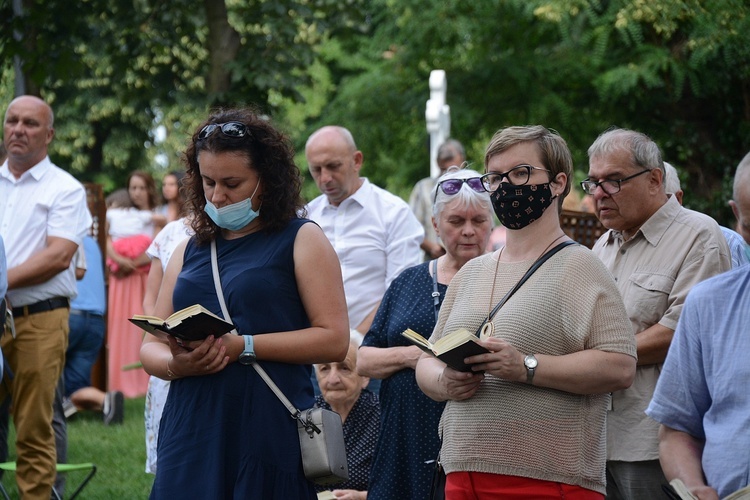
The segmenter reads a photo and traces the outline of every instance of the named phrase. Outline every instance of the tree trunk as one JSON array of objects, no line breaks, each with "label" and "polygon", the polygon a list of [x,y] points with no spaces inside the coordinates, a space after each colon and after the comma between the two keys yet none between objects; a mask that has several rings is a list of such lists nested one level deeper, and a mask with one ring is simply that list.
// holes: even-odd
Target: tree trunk
[{"label": "tree trunk", "polygon": [[207,78],[207,89],[210,95],[221,94],[230,90],[231,84],[231,73],[226,64],[236,59],[240,46],[240,37],[237,31],[229,24],[226,6],[224,1],[212,0],[203,0],[206,13],[209,33],[207,42],[208,46],[210,66]]}]

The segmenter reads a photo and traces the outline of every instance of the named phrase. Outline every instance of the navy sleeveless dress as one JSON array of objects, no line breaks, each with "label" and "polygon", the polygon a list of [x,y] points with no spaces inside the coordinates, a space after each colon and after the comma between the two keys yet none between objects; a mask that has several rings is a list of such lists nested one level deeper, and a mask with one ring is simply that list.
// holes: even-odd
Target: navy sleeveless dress
[{"label": "navy sleeveless dress", "polygon": [[[161,421],[157,455],[157,472],[150,499],[192,498],[211,499],[316,499],[314,485],[304,478],[295,420],[252,367],[233,362],[217,374],[178,379],[172,382]],[[240,334],[254,334],[295,330],[310,326],[298,292],[294,273],[293,246],[298,229],[309,220],[295,219],[286,228],[274,233],[257,232],[235,240],[217,239],[218,262],[224,295],[230,315]],[[214,288],[208,244],[199,246],[191,239],[186,248],[183,266],[174,290],[173,301],[175,311],[198,302],[221,317],[221,310]],[[260,361],[268,374],[297,408],[304,409],[314,406],[314,397],[310,379],[312,366]]]}]

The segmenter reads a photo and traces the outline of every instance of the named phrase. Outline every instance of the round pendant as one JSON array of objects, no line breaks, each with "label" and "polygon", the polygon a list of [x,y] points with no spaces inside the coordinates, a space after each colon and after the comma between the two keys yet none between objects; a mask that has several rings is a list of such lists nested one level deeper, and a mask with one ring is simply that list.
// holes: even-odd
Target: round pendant
[{"label": "round pendant", "polygon": [[490,322],[486,322],[482,327],[480,333],[480,338],[484,339],[485,338],[492,337],[494,333],[494,325]]}]

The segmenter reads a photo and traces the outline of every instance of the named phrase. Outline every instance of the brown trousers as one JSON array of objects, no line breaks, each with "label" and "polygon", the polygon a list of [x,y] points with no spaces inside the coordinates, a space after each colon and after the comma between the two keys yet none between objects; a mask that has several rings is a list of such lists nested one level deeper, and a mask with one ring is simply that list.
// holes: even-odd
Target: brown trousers
[{"label": "brown trousers", "polygon": [[1,345],[9,367],[13,374],[12,381],[6,376],[0,386],[0,402],[9,395],[12,399],[12,414],[16,432],[17,471],[16,480],[23,500],[49,500],[56,473],[56,454],[54,433],[52,427],[53,405],[56,386],[63,370],[69,330],[68,324],[69,310],[64,307],[50,311],[15,318],[16,339],[8,332],[3,336]]}]

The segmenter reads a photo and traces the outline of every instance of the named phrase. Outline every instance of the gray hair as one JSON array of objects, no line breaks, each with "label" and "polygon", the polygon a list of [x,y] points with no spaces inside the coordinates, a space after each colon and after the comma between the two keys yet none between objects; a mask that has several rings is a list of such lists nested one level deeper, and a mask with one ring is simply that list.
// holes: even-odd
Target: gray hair
[{"label": "gray hair", "polygon": [[658,169],[665,173],[664,163],[662,159],[661,151],[654,141],[644,134],[633,130],[614,128],[603,132],[588,149],[589,159],[605,157],[619,151],[624,151],[630,154],[632,165],[651,170]]},{"label": "gray hair", "polygon": [[436,201],[433,204],[433,217],[438,218],[447,204],[457,199],[461,201],[461,205],[465,207],[478,207],[487,210],[490,216],[493,212],[489,193],[485,191],[479,192],[475,191],[465,183],[462,184],[460,190],[454,195],[446,195],[439,186],[442,181],[453,179],[460,179],[481,178],[481,174],[471,169],[460,169],[457,167],[450,167],[443,175],[439,177],[431,193],[431,198]]},{"label": "gray hair", "polygon": [[746,154],[737,167],[734,178],[733,185],[733,199],[739,199],[740,186],[743,181],[749,183],[750,183],[750,152]]},{"label": "gray hair", "polygon": [[676,168],[667,162],[663,162],[665,171],[664,181],[663,183],[666,194],[674,194],[682,190],[680,180]]},{"label": "gray hair", "polygon": [[437,152],[437,156],[436,160],[439,162],[454,158],[458,154],[461,158],[461,162],[457,162],[457,165],[465,160],[466,158],[465,150],[462,144],[456,139],[448,139],[439,146]]}]

